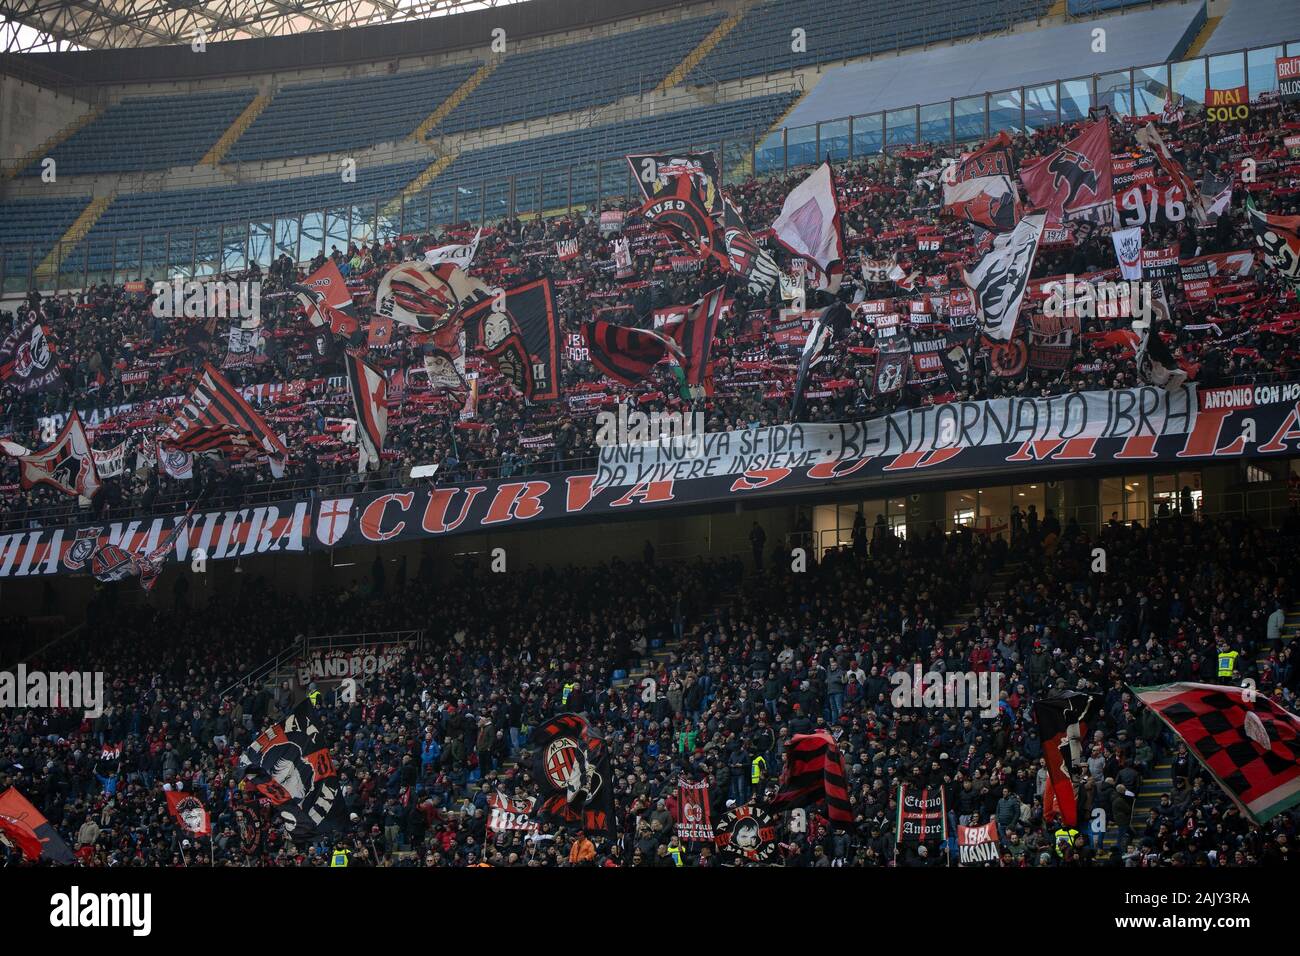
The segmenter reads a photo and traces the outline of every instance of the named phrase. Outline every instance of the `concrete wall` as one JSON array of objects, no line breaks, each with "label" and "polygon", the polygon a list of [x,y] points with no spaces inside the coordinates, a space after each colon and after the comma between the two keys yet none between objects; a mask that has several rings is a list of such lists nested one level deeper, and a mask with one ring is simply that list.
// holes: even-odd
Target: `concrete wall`
[{"label": "concrete wall", "polygon": [[71,124],[90,109],[89,104],[16,79],[0,73],[0,162],[7,162],[24,156],[58,132]]}]

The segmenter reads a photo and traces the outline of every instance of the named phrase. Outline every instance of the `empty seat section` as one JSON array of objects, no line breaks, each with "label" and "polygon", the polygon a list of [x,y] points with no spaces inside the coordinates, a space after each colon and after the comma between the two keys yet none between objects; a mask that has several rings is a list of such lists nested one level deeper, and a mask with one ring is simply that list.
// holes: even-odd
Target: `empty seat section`
[{"label": "empty seat section", "polygon": [[[456,189],[469,198],[465,201],[472,206],[479,187],[485,184],[491,193],[493,185],[515,175],[521,180],[542,181],[545,208],[564,206],[569,200],[569,170],[572,166],[572,203],[587,203],[596,199],[597,166],[601,167],[602,193],[607,196],[619,191],[627,181],[627,167],[622,155],[640,150],[694,146],[718,150],[725,139],[731,144],[724,160],[729,172],[748,159],[750,137],[761,137],[791,105],[798,94],[778,94],[623,122],[482,149],[463,153],[429,188],[436,198]],[[450,222],[450,213],[434,205],[433,222]],[[519,195],[536,196],[527,186],[518,186]],[[517,208],[529,209],[533,202],[520,199]]]},{"label": "empty seat section", "polygon": [[53,199],[17,198],[0,201],[0,247],[4,253],[3,271],[7,291],[21,290],[26,284],[15,284],[14,280],[34,269],[90,202],[89,197],[66,197]]},{"label": "empty seat section", "polygon": [[[51,151],[59,176],[105,173],[125,173],[196,164],[253,99],[255,90],[241,90],[152,97],[129,97],[111,106],[100,116]],[[40,175],[41,167],[39,159],[24,170],[25,175]]]},{"label": "empty seat section", "polygon": [[701,85],[830,62],[1005,29],[1013,23],[1040,18],[1051,6],[1051,0],[1031,0],[1013,5],[1002,3],[971,3],[966,0],[924,0],[902,4],[890,0],[777,0],[757,4],[688,76],[687,83]]},{"label": "empty seat section", "polygon": [[514,54],[507,53],[495,70],[436,128],[436,132],[450,133],[495,126],[607,104],[628,95],[652,92],[668,73],[720,23],[724,16],[717,14],[573,44]]},{"label": "empty seat section", "polygon": [[228,152],[226,162],[254,161],[359,149],[407,136],[479,67],[478,61],[438,69],[281,87],[270,103]]}]

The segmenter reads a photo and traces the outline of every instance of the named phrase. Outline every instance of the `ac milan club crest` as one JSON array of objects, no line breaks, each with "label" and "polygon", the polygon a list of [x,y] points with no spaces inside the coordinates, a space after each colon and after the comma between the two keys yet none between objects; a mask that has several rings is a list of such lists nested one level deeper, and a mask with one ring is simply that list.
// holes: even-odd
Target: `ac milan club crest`
[{"label": "ac milan club crest", "polygon": [[63,558],[64,566],[72,571],[78,571],[85,567],[87,561],[89,561],[97,546],[99,537],[104,529],[101,525],[78,529],[75,539],[69,546]]},{"label": "ac milan club crest", "polygon": [[733,808],[723,815],[715,828],[715,842],[719,852],[728,856],[737,863],[765,863],[777,849],[775,818],[765,810],[754,806],[742,805]]},{"label": "ac milan club crest", "polygon": [[548,792],[539,803],[539,817],[565,826],[584,829],[592,833],[614,834],[612,789],[609,783],[609,760],[605,741],[593,733],[587,720],[575,714],[560,714],[535,730],[532,740],[538,750],[539,774]]}]

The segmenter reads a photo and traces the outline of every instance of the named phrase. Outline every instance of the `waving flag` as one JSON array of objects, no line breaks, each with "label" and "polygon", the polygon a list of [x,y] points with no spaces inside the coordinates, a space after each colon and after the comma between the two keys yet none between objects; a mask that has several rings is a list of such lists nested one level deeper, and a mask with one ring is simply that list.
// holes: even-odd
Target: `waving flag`
[{"label": "waving flag", "polygon": [[463,313],[466,349],[478,351],[530,401],[553,401],[559,398],[560,353],[561,337],[558,314],[555,309],[551,280],[544,277],[474,304]]},{"label": "waving flag", "polygon": [[530,739],[538,758],[537,774],[543,788],[538,809],[540,821],[614,837],[617,831],[614,815],[613,787],[609,755],[605,740],[597,735],[586,719],[579,715],[566,713],[555,716],[536,729]]},{"label": "waving flag", "polygon": [[1044,757],[1046,761],[1052,798],[1060,813],[1066,827],[1075,827],[1078,822],[1077,804],[1070,767],[1080,764],[1084,758],[1082,747],[1087,737],[1087,723],[1099,717],[1101,698],[1095,694],[1072,691],[1038,700],[1033,707]]},{"label": "waving flag", "polygon": [[780,274],[778,267],[770,255],[758,245],[742,220],[739,212],[731,201],[724,196],[723,233],[728,271],[745,279],[750,293],[756,296],[765,297],[775,285]]},{"label": "waving flag", "polygon": [[835,742],[828,732],[820,731],[809,734],[795,734],[786,746],[786,763],[777,797],[772,801],[771,809],[775,811],[804,807],[824,801],[827,807],[827,816],[833,826],[847,827],[853,824],[853,813],[847,789],[842,757]]},{"label": "waving flag", "polygon": [[1255,206],[1252,198],[1248,198],[1246,208],[1247,214],[1256,237],[1256,242],[1264,252],[1267,263],[1274,269],[1294,282],[1300,279],[1300,216],[1273,216],[1262,213]]},{"label": "waving flag", "polygon": [[397,264],[382,277],[376,293],[376,315],[425,332],[434,331],[455,320],[464,308],[490,297],[491,293],[486,285],[451,262],[438,263],[415,262]]},{"label": "waving flag", "polygon": [[686,384],[693,387],[705,387],[710,392],[706,379],[711,350],[721,314],[726,291],[723,285],[708,293],[690,307],[683,321],[669,327],[668,331],[680,349],[680,361],[684,372]]},{"label": "waving flag", "polygon": [[1034,259],[1047,217],[1041,213],[1024,217],[1012,232],[997,235],[993,240],[991,249],[963,277],[974,296],[984,334],[991,339],[1005,342],[1012,338],[1029,279]]},{"label": "waving flag", "polygon": [[1196,222],[1205,223],[1207,215],[1205,204],[1199,189],[1186,172],[1183,166],[1172,153],[1153,123],[1149,123],[1135,133],[1135,138],[1138,143],[1154,155],[1157,162],[1183,192],[1188,208]]},{"label": "waving flag", "polygon": [[667,197],[689,197],[709,216],[716,220],[722,216],[724,199],[719,188],[720,172],[715,154],[711,151],[691,153],[630,154],[626,158],[646,203]]},{"label": "waving flag", "polygon": [[1186,743],[1189,749],[1245,815],[1261,824],[1300,802],[1300,720],[1264,694],[1240,687],[1186,682],[1132,689],[1141,701],[1148,706]]},{"label": "waving flag", "polygon": [[177,791],[167,791],[166,796],[169,813],[182,829],[194,836],[211,836],[210,814],[195,794]]},{"label": "waving flag", "polygon": [[286,447],[265,421],[211,363],[205,361],[201,374],[176,417],[159,438],[160,445],[191,453],[218,452],[228,457],[243,457],[249,454],[265,453],[277,478],[281,477],[288,454]]},{"label": "waving flag", "polygon": [[387,383],[383,375],[360,358],[347,356],[344,362],[349,392],[353,401],[357,422],[358,454],[358,472],[363,473],[368,469],[377,469],[381,461],[381,454],[386,436],[388,419],[387,400]]},{"label": "waving flag", "polygon": [[625,385],[635,385],[649,376],[656,365],[671,353],[681,359],[681,348],[663,332],[616,326],[601,319],[584,324],[583,331],[592,363],[602,374]]},{"label": "waving flag", "polygon": [[943,204],[940,214],[946,218],[967,221],[987,229],[1000,232],[1013,229],[1020,217],[1018,192],[1013,181],[1014,167],[1010,152],[1011,140],[1003,130],[979,150],[965,155],[945,169],[943,175]]},{"label": "waving flag", "polygon": [[436,247],[425,251],[424,260],[431,266],[437,266],[446,263],[467,272],[475,256],[480,242],[482,230],[479,228],[470,242],[465,244],[449,244]]},{"label": "waving flag", "polygon": [[1026,188],[1030,201],[1036,206],[1047,211],[1052,223],[1075,219],[1087,219],[1109,225],[1113,220],[1113,177],[1109,123],[1103,119],[1089,124],[1081,134],[1051,154],[1021,168],[1020,177]]},{"label": "waving flag", "polygon": [[0,837],[16,846],[29,861],[36,862],[42,860],[66,864],[75,864],[75,857],[69,848],[43,815],[14,786],[0,794]]},{"label": "waving flag", "polygon": [[21,395],[60,388],[63,383],[63,377],[38,312],[32,310],[0,344],[0,380],[12,387]]},{"label": "waving flag", "polygon": [[301,283],[290,284],[289,288],[297,297],[309,321],[313,326],[321,328],[328,327],[333,335],[344,341],[348,347],[359,347],[365,344],[365,334],[361,329],[355,314],[355,305],[346,282],[337,265],[332,260],[328,260]]},{"label": "waving flag", "polygon": [[65,494],[91,499],[101,484],[95,465],[94,456],[78,413],[74,409],[51,445],[37,451],[31,451],[10,441],[0,442],[0,448],[19,461],[21,487],[25,489],[40,484],[49,486]]},{"label": "waving flag", "polygon": [[285,720],[260,734],[241,755],[237,771],[242,786],[249,785],[272,804],[288,836],[296,842],[309,842],[343,825],[346,815],[338,784],[338,775],[313,706],[304,699]]},{"label": "waving flag", "polygon": [[843,269],[844,255],[839,208],[830,164],[825,162],[787,195],[780,213],[772,227],[778,241],[791,253],[815,262],[828,278],[827,290],[833,292],[838,288]]}]

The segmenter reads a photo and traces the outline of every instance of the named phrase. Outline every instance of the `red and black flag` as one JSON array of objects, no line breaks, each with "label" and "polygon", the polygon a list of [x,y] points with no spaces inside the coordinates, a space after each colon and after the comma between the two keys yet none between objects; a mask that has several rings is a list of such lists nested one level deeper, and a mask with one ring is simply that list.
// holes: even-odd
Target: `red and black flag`
[{"label": "red and black flag", "polygon": [[716,220],[723,214],[723,198],[720,188],[720,170],[715,154],[711,151],[695,153],[627,154],[627,161],[647,203],[668,196],[690,196],[705,213]]},{"label": "red and black flag", "polygon": [[1101,697],[1095,694],[1073,691],[1038,700],[1033,707],[1049,778],[1049,786],[1065,827],[1075,827],[1078,822],[1077,804],[1071,768],[1084,760],[1083,745],[1087,735],[1087,722],[1099,716]]},{"label": "red and black flag", "polygon": [[42,314],[33,309],[0,344],[0,379],[23,395],[58,388],[63,384],[63,377],[56,358],[40,319]]},{"label": "red and black flag", "polygon": [[[729,262],[726,255],[726,245],[720,222],[723,212],[721,194],[716,186],[716,178],[706,172],[695,172],[693,167],[674,172],[662,182],[654,181],[652,189],[642,182],[643,191],[647,193],[647,201],[631,214],[642,218],[657,229],[666,232],[685,244],[689,250],[703,257],[714,256],[725,264]],[[628,157],[629,161],[654,159],[650,157]]]},{"label": "red and black flag", "polygon": [[0,842],[5,842],[15,847],[32,863],[44,860],[58,863],[71,864],[75,862],[75,857],[68,846],[44,817],[14,786],[0,794]]},{"label": "red and black flag", "polygon": [[602,374],[625,385],[634,385],[648,377],[655,366],[668,354],[680,354],[680,347],[665,334],[657,331],[617,326],[600,319],[584,324],[583,331],[592,363]]},{"label": "red and black flag", "polygon": [[1248,688],[1196,683],[1176,683],[1158,686],[1133,688],[1134,693],[1164,721],[1183,741],[1245,815],[1261,824],[1300,802],[1300,720],[1265,695]]},{"label": "red and black flag", "polygon": [[689,309],[683,321],[670,327],[669,333],[680,348],[686,383],[691,386],[705,386],[711,348],[718,326],[725,296],[725,286],[719,286],[694,303]]},{"label": "red and black flag", "polygon": [[288,454],[284,444],[261,417],[211,363],[205,362],[200,376],[176,417],[160,437],[160,444],[193,453],[217,451],[232,457],[241,457],[245,454],[259,451],[267,455],[278,478]]},{"label": "red and black flag", "polygon": [[337,265],[331,260],[327,260],[321,267],[301,282],[292,284],[288,287],[297,297],[310,323],[317,328],[328,328],[332,334],[340,339],[349,347],[361,347],[365,345],[366,334],[360,327],[351,293]]},{"label": "red and black flag", "polygon": [[550,278],[543,278],[476,302],[463,312],[466,349],[472,351],[477,350],[530,401],[553,401],[559,398],[560,352],[561,335]]},{"label": "red and black flag", "polygon": [[1090,124],[1075,138],[1051,154],[1022,167],[1020,177],[1026,188],[1031,203],[1047,212],[1052,223],[1073,219],[1086,219],[1110,225],[1113,219],[1113,175],[1109,124],[1103,119]]},{"label": "red and black flag", "polygon": [[678,782],[677,808],[674,815],[677,835],[686,841],[713,841],[714,834],[710,819],[710,810],[709,787],[707,781],[690,782],[683,777]]},{"label": "red and black flag", "polygon": [[1300,283],[1300,216],[1276,216],[1264,214],[1256,208],[1252,199],[1248,197],[1246,207],[1247,215],[1255,234],[1256,242],[1264,252],[1266,261],[1271,267],[1295,283]]},{"label": "red and black flag", "polygon": [[405,262],[393,267],[382,278],[376,292],[376,315],[427,332],[434,331],[453,321],[463,308],[490,296],[490,291],[486,285],[451,262],[432,264],[425,262]]},{"label": "red and black flag", "polygon": [[168,553],[174,549],[175,543],[182,531],[186,532],[198,503],[196,500],[175,524],[163,541],[152,551],[134,556],[135,569],[139,576],[142,589],[150,593],[161,574]]},{"label": "red and black flag", "polygon": [[322,833],[341,827],[346,816],[338,782],[338,773],[332,759],[314,708],[308,700],[303,700],[284,721],[261,733],[241,755],[238,770],[239,778],[271,802],[288,836],[296,842],[314,840]]},{"label": "red and black flag", "polygon": [[358,472],[363,473],[369,468],[378,468],[386,436],[388,420],[387,395],[387,383],[383,375],[360,358],[348,354],[344,361],[349,391],[353,401],[357,422],[358,454]]},{"label": "red and black flag", "polygon": [[1135,140],[1154,155],[1156,161],[1170,178],[1183,192],[1188,209],[1197,223],[1204,223],[1207,218],[1206,205],[1198,187],[1187,173],[1183,165],[1170,149],[1153,123],[1149,123],[1135,133]]},{"label": "red and black flag", "polygon": [[48,485],[65,494],[91,499],[101,484],[96,468],[92,450],[78,414],[74,409],[51,445],[36,451],[31,451],[11,441],[0,442],[0,449],[19,461],[21,487],[26,489],[38,484]]},{"label": "red and black flag", "polygon": [[828,811],[827,816],[833,826],[850,826],[854,819],[848,794],[842,758],[835,742],[825,730],[812,733],[793,736],[786,748],[786,764],[779,791],[771,805],[772,810],[779,811],[802,807],[825,801]]},{"label": "red and black flag", "polygon": [[167,791],[166,798],[169,812],[178,825],[188,833],[195,836],[211,836],[210,814],[195,794],[177,791]]},{"label": "red and black flag", "polygon": [[537,774],[544,788],[538,807],[540,820],[613,838],[616,834],[610,761],[606,741],[597,735],[586,719],[576,714],[567,713],[555,716],[534,730],[531,741],[537,752],[538,763]]},{"label": "red and black flag", "polygon": [[744,223],[739,211],[731,201],[723,196],[724,213],[722,218],[725,253],[725,267],[732,273],[746,280],[748,291],[754,296],[765,298],[778,281],[780,274],[779,269],[772,257],[760,247]]}]

